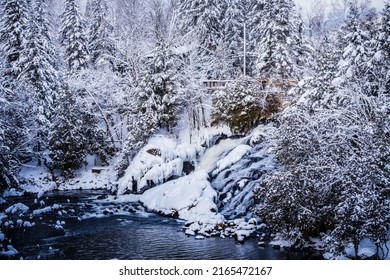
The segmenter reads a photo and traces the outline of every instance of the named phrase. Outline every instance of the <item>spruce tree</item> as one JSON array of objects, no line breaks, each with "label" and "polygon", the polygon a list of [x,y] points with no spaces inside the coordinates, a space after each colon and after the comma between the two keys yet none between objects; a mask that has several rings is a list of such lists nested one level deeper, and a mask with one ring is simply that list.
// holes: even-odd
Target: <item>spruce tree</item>
[{"label": "spruce tree", "polygon": [[13,127],[13,120],[9,114],[11,111],[6,108],[12,106],[5,98],[5,90],[0,84],[0,192],[8,188],[18,186],[17,173],[19,165],[17,154],[13,154],[15,147],[13,146],[20,143],[13,140],[20,135],[14,135],[11,133],[17,131],[18,127]]},{"label": "spruce tree", "polygon": [[299,78],[299,71],[298,71],[295,59],[296,57],[294,53],[295,48],[293,39],[296,28],[294,25],[294,5],[292,0],[271,0],[264,3],[264,16],[261,28],[259,54],[257,69],[259,75],[277,79]]},{"label": "spruce tree", "polygon": [[[222,40],[226,47],[231,58],[230,60],[233,60],[233,65],[228,65],[232,68],[237,68],[239,69],[243,67],[244,32],[245,17],[244,12],[245,12],[242,6],[242,0],[232,0],[226,5],[226,9],[221,23],[223,30],[223,36]],[[239,72],[243,72],[242,70]]]},{"label": "spruce tree", "polygon": [[56,108],[54,116],[54,120],[50,128],[49,140],[50,158],[52,159],[54,168],[61,170],[63,176],[68,176],[72,175],[73,171],[81,167],[85,159],[87,149],[84,129],[80,109],[77,105],[74,97],[68,87],[64,86],[56,102]]},{"label": "spruce tree", "polygon": [[110,21],[109,9],[108,4],[106,0],[92,0],[89,7],[91,10],[89,31],[88,48],[91,58],[91,63],[96,66],[110,66],[114,71],[116,67],[115,65],[116,49],[115,42],[113,38],[114,32],[114,28]]},{"label": "spruce tree", "polygon": [[200,51],[205,54],[209,54],[216,50],[221,41],[222,27],[223,3],[222,1],[206,0],[180,0],[178,6],[178,11],[181,30],[185,33],[194,32],[195,35],[201,48]]},{"label": "spruce tree", "polygon": [[57,79],[55,52],[51,37],[49,15],[46,0],[37,0],[32,3],[29,22],[27,28],[26,44],[22,54],[21,64],[23,68],[20,75],[21,81],[25,83],[25,88],[30,91],[31,101],[33,105],[31,112],[35,119],[35,130],[36,134],[34,138],[33,150],[35,151],[38,161],[38,165],[42,165],[43,152],[46,146],[47,142],[48,129],[50,125],[50,121],[53,110],[53,104],[55,100],[56,93],[58,86],[58,77]]},{"label": "spruce tree", "polygon": [[85,24],[80,15],[79,7],[76,0],[64,0],[64,11],[61,16],[61,23],[60,40],[65,49],[66,57],[66,61],[68,66],[68,70],[72,73],[79,70],[85,69],[87,66],[88,59],[87,42],[85,33]]},{"label": "spruce tree", "polygon": [[360,15],[356,2],[355,4],[351,3],[350,6],[346,24],[343,29],[345,44],[343,51],[342,58],[338,65],[339,67],[338,76],[341,77],[344,85],[351,83],[356,83],[364,80],[367,69],[367,62],[372,54],[371,51],[369,43],[371,38],[369,32],[364,27],[360,20]]},{"label": "spruce tree", "polygon": [[15,83],[17,78],[21,71],[22,66],[20,62],[21,58],[21,54],[23,50],[25,41],[25,33],[28,15],[27,8],[27,4],[25,0],[2,0],[1,5],[3,9],[2,13],[2,17],[0,21],[0,42],[5,53],[6,58],[5,63],[6,66],[1,76],[6,76],[9,78],[5,81],[8,88],[10,83],[11,84]]}]

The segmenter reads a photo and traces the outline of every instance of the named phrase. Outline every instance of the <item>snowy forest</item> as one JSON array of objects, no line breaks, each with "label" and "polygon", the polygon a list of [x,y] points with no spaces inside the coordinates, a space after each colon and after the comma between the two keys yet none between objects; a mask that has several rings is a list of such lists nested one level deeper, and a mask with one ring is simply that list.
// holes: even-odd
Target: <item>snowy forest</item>
[{"label": "snowy forest", "polygon": [[[57,215],[58,207],[45,205],[43,197],[54,191],[82,189],[106,189],[110,194],[103,199],[125,203],[138,202],[147,211],[185,220],[184,233],[199,238],[233,236],[239,243],[263,230],[258,243],[279,242],[298,252],[309,245],[320,250],[325,258],[336,259],[343,257],[385,259],[389,257],[390,221],[390,1],[384,1],[381,9],[375,8],[369,0],[313,1],[310,10],[303,9],[291,0],[0,0],[0,255],[10,256],[17,252],[7,237],[17,228],[34,226],[35,217],[51,211]],[[32,195],[36,198],[32,205],[14,204],[12,197]],[[55,229],[67,228],[60,220]],[[370,250],[361,247],[369,243]]]}]

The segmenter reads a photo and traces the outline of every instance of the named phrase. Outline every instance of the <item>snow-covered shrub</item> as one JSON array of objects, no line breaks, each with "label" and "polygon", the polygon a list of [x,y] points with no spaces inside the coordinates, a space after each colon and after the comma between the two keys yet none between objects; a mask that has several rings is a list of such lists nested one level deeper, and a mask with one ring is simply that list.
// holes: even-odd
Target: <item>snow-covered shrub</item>
[{"label": "snow-covered shrub", "polygon": [[277,94],[272,92],[264,91],[260,83],[245,77],[242,77],[234,83],[227,86],[226,90],[217,92],[213,99],[214,112],[212,116],[215,123],[226,123],[234,132],[247,132],[259,124],[260,121],[270,118],[275,113],[279,111],[282,105],[281,97]]},{"label": "snow-covered shrub", "polygon": [[[354,93],[350,90],[345,92],[338,92],[338,100],[344,100],[339,104],[329,105],[329,108],[319,107],[315,109],[302,106],[293,106],[284,113],[278,133],[278,144],[276,150],[276,157],[283,169],[266,177],[262,186],[257,189],[256,196],[259,201],[258,214],[265,218],[270,225],[281,231],[285,232],[287,237],[295,231],[294,236],[305,238],[309,235],[317,234],[321,231],[332,230],[339,241],[358,243],[365,237],[372,238],[375,243],[379,239],[381,244],[386,238],[379,238],[385,234],[389,218],[389,209],[387,189],[390,183],[389,160],[390,156],[389,119],[389,100],[387,96],[371,97],[363,94],[356,89]],[[368,212],[372,204],[358,199],[369,195],[371,199],[384,200],[388,203],[377,203],[376,215],[369,218],[378,221],[368,223]],[[361,216],[356,210],[362,211]]]}]

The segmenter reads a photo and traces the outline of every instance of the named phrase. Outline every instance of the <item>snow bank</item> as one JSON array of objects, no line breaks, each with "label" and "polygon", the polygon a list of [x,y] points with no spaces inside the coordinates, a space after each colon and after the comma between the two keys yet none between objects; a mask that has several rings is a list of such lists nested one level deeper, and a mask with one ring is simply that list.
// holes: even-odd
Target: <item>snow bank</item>
[{"label": "snow bank", "polygon": [[208,180],[208,174],[204,171],[199,171],[188,176],[180,178],[149,190],[144,193],[139,199],[148,210],[161,213],[167,215],[172,215],[177,216],[181,219],[191,222],[197,222],[204,225],[215,225],[224,222],[224,217],[217,213],[218,209],[215,203],[217,195],[216,191],[212,189]]}]

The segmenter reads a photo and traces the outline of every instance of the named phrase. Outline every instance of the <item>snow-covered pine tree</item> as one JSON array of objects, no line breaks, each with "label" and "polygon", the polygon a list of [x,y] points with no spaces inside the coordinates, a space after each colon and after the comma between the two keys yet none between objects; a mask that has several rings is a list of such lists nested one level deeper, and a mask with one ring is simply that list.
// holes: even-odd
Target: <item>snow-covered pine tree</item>
[{"label": "snow-covered pine tree", "polygon": [[0,84],[0,192],[6,188],[15,187],[18,185],[17,172],[19,165],[17,154],[13,154],[15,146],[19,144],[19,134],[11,134],[14,132],[19,132],[17,127],[12,125],[15,123],[9,113],[13,111],[7,107],[12,107],[12,103],[6,100],[5,95],[5,90]]},{"label": "snow-covered pine tree", "polygon": [[223,1],[217,0],[180,0],[178,6],[178,16],[180,20],[179,24],[183,33],[192,32],[197,37],[201,53],[209,54],[216,50],[221,41],[222,27],[221,23],[223,12]]},{"label": "snow-covered pine tree", "polygon": [[363,88],[367,85],[365,77],[367,70],[367,63],[373,55],[373,51],[370,44],[371,39],[369,30],[365,29],[361,21],[361,16],[358,7],[356,3],[350,3],[349,12],[347,18],[347,22],[343,29],[343,33],[345,44],[343,51],[342,58],[338,65],[339,69],[337,76],[341,77],[342,85],[346,85],[352,83],[359,83]]},{"label": "snow-covered pine tree", "polygon": [[299,72],[296,65],[295,56],[294,35],[297,31],[296,26],[294,26],[294,10],[295,8],[292,0],[271,0],[264,3],[263,17],[260,37],[259,56],[257,64],[257,71],[260,76],[282,79],[299,78]]},{"label": "snow-covered pine tree", "polygon": [[293,47],[292,52],[297,71],[298,77],[303,77],[306,72],[312,67],[313,55],[314,50],[313,49],[310,42],[305,35],[307,27],[302,18],[301,13],[294,13],[293,18],[294,23],[293,25],[295,29],[292,36],[292,45]]},{"label": "snow-covered pine tree", "polygon": [[77,106],[73,94],[66,85],[64,85],[56,102],[55,113],[53,117],[54,119],[50,128],[49,141],[49,147],[50,151],[49,155],[53,162],[53,167],[60,170],[63,177],[71,176],[74,170],[81,167],[85,160],[86,153],[87,149],[86,144],[85,133],[81,116],[81,110]]},{"label": "snow-covered pine tree", "polygon": [[244,11],[243,13],[245,17],[247,35],[246,33],[247,41],[247,71],[248,75],[253,77],[256,71],[256,64],[257,58],[256,54],[258,51],[261,38],[260,33],[261,35],[262,22],[263,18],[264,2],[263,0],[242,0],[242,7]]},{"label": "snow-covered pine tree", "polygon": [[336,76],[338,59],[334,45],[326,36],[320,40],[319,45],[316,51],[313,70],[313,76],[305,80],[305,82],[302,86],[298,86],[296,90],[299,96],[301,97],[298,103],[307,105],[309,108],[314,109],[318,107],[330,107],[338,101],[333,99],[336,88],[332,83]]},{"label": "snow-covered pine tree", "polygon": [[9,77],[4,82],[6,87],[15,82],[22,69],[22,65],[20,64],[21,54],[23,50],[25,41],[25,33],[28,15],[27,6],[27,2],[24,0],[1,0],[1,7],[3,8],[2,17],[0,21],[0,43],[5,53],[6,58],[5,63],[5,68],[1,75]]},{"label": "snow-covered pine tree", "polygon": [[372,66],[378,66],[378,63],[381,67],[375,68],[380,71],[379,76],[380,82],[382,85],[379,90],[379,92],[390,95],[390,66],[388,62],[390,59],[390,2],[386,2],[383,12],[377,37],[378,42],[376,54],[374,55],[375,61],[375,65]]},{"label": "snow-covered pine tree", "polygon": [[97,67],[101,66],[105,67],[109,66],[111,69],[115,70],[116,66],[116,46],[115,41],[113,37],[114,33],[114,28],[110,20],[109,6],[106,0],[92,0],[90,4],[91,14],[89,30],[88,48],[91,58],[91,63]]},{"label": "snow-covered pine tree", "polygon": [[153,55],[150,61],[147,62],[146,72],[141,80],[138,88],[139,96],[139,102],[144,103],[142,112],[147,113],[150,109],[156,117],[152,117],[157,121],[157,126],[166,128],[169,132],[176,124],[177,120],[178,105],[177,90],[175,79],[174,56],[171,50],[162,39],[158,39]]},{"label": "snow-covered pine tree", "polygon": [[379,40],[381,41],[381,44],[385,53],[385,58],[390,59],[390,2],[388,1],[387,1],[383,10],[382,14],[382,18],[380,32],[380,36]]},{"label": "snow-covered pine tree", "polygon": [[[226,8],[224,10],[224,15],[222,19],[221,25],[222,29],[222,41],[226,47],[230,56],[229,60],[233,61],[233,65],[228,65],[233,69],[239,69],[243,67],[243,59],[244,37],[244,25],[246,20],[244,7],[242,5],[242,0],[231,0],[226,4]],[[237,71],[231,70],[231,77]],[[242,70],[238,72],[242,72]]]},{"label": "snow-covered pine tree", "polygon": [[32,112],[30,113],[34,116],[35,122],[35,133],[33,149],[36,153],[39,166],[42,162],[42,154],[46,146],[47,142],[48,129],[50,125],[50,121],[53,110],[53,104],[55,100],[56,93],[58,86],[58,80],[56,68],[55,48],[52,42],[50,31],[51,25],[49,19],[48,8],[45,0],[36,0],[31,3],[31,10],[29,16],[29,21],[27,27],[26,45],[22,53],[21,64],[23,68],[20,75],[21,81],[25,83],[25,89],[31,91]]},{"label": "snow-covered pine tree", "polygon": [[50,115],[56,89],[58,84],[58,80],[56,72],[56,67],[53,42],[51,38],[49,16],[48,16],[46,0],[36,0],[33,4],[28,27],[28,34],[26,40],[26,45],[23,51],[21,63],[23,64],[23,69],[20,77],[29,84],[33,88],[34,92],[35,98],[41,102],[39,105],[45,116],[49,117]]},{"label": "snow-covered pine tree", "polygon": [[65,47],[66,61],[68,66],[68,70],[72,73],[79,70],[87,68],[88,57],[87,42],[85,32],[85,23],[81,17],[78,4],[76,0],[64,0],[64,10],[61,16],[61,20],[60,43]]}]

